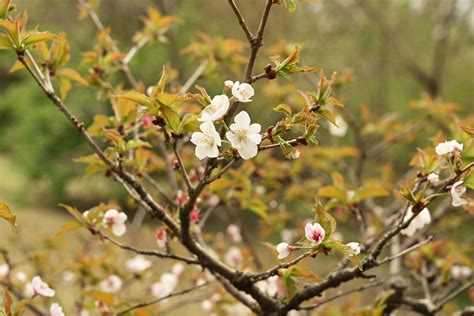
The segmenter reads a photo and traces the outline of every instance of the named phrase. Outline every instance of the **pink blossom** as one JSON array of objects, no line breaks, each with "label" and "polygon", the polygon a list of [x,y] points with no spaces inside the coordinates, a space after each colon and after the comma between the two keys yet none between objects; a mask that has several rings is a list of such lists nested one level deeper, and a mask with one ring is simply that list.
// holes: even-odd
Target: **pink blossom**
[{"label": "pink blossom", "polygon": [[140,124],[145,128],[152,128],[154,126],[153,121],[154,120],[153,117],[146,115],[148,116],[144,116],[140,121]]},{"label": "pink blossom", "polygon": [[163,248],[166,246],[166,242],[167,236],[166,230],[162,229],[158,229],[155,233],[156,241],[159,248]]},{"label": "pink blossom", "polygon": [[308,240],[314,245],[319,245],[324,239],[325,235],[325,231],[319,223],[313,223],[315,224],[307,223],[305,227],[305,235]]},{"label": "pink blossom", "polygon": [[176,204],[181,207],[185,205],[188,200],[188,195],[184,192],[180,190],[177,191],[176,200]]},{"label": "pink blossom", "polygon": [[191,221],[195,223],[198,223],[200,220],[200,213],[199,209],[196,209],[196,208],[192,210],[189,215]]}]

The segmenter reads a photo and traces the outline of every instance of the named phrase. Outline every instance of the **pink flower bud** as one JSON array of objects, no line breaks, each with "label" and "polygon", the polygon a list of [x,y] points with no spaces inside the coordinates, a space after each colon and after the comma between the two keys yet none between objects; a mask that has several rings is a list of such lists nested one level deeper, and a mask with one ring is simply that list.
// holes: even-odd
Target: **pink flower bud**
[{"label": "pink flower bud", "polygon": [[200,211],[196,208],[191,211],[189,217],[190,215],[190,220],[195,223],[198,223],[200,219]]},{"label": "pink flower bud", "polygon": [[176,200],[176,204],[181,207],[185,205],[188,200],[188,195],[184,192],[180,190],[178,190]]},{"label": "pink flower bud", "polygon": [[164,248],[166,245],[166,241],[167,235],[166,230],[162,229],[158,229],[155,233],[155,235],[158,247],[160,248]]},{"label": "pink flower bud", "polygon": [[153,119],[152,117],[147,115],[148,116],[144,116],[140,121],[140,125],[141,123],[142,127],[147,128],[145,129],[151,128],[155,125],[153,123]]}]

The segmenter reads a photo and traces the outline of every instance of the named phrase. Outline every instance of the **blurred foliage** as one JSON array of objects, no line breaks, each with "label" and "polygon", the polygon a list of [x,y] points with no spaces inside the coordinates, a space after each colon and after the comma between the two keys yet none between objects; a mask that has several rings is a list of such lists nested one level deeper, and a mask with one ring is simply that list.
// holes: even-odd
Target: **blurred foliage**
[{"label": "blurred foliage", "polygon": [[[348,66],[357,79],[355,83],[343,87],[339,94],[348,111],[356,115],[361,105],[366,105],[369,112],[375,115],[395,110],[403,115],[414,111],[408,105],[410,101],[420,98],[425,88],[417,81],[390,44],[391,37],[380,24],[357,5],[360,1],[339,0],[335,1],[320,1],[305,10],[298,10],[285,19],[288,12],[284,6],[276,6],[269,21],[269,30],[256,69],[261,69],[271,61],[264,57],[276,55],[287,56],[295,44],[282,42],[290,31],[292,41],[302,46],[306,53],[299,64],[323,66],[326,73],[343,72]],[[137,34],[150,6],[160,9],[166,15],[174,14],[180,21],[170,32],[166,45],[157,42],[138,53],[129,65],[146,86],[157,83],[164,61],[170,61],[180,82],[184,82],[197,68],[196,56],[226,43],[218,43],[220,37],[235,41],[229,54],[242,54],[241,58],[227,71],[229,79],[244,71],[239,61],[245,59],[247,49],[236,41],[245,40],[235,23],[221,23],[234,19],[226,1],[146,0],[135,2],[120,0],[103,0],[98,12],[105,25],[113,29],[112,36],[123,51],[127,51],[133,37],[136,41],[145,34]],[[69,178],[77,174],[78,169],[69,167],[69,162],[84,152],[85,146],[76,133],[47,102],[24,73],[18,72],[6,79],[15,57],[11,54],[0,54],[0,152],[19,165],[31,181],[30,185],[41,179],[49,182],[54,204],[64,198]],[[403,49],[425,69],[429,69],[435,49],[436,38],[441,31],[438,26],[443,5],[441,0],[425,1],[394,0],[383,2],[371,0],[367,2],[385,15],[386,20],[393,25],[396,36],[402,40]],[[474,31],[472,7],[461,0],[458,4],[455,22],[450,31],[447,64],[443,75],[441,97],[462,104],[465,110],[474,107],[474,80],[471,73],[474,68]],[[97,32],[89,19],[78,20],[78,9],[74,3],[60,0],[51,0],[46,7],[41,0],[19,0],[18,6],[31,8],[30,25],[42,24],[42,28],[55,33],[63,31],[67,34],[73,52],[84,52],[92,49],[91,36]],[[111,111],[98,104],[92,91],[85,86],[68,97],[69,105],[87,125],[92,120],[92,113]],[[259,11],[253,9],[253,1],[240,1],[241,10],[251,27],[255,27]],[[206,74],[213,72],[214,65],[205,72],[199,83],[207,88],[211,95],[219,90],[211,76],[206,81]],[[309,89],[318,80],[315,74],[295,78],[295,85]],[[402,145],[396,153],[401,158],[395,168],[406,166],[407,153],[418,144]],[[74,53],[68,66],[77,69],[86,69],[85,65],[80,66],[81,54]],[[254,119],[264,123],[270,119],[249,108]],[[220,16],[220,20],[208,20],[204,16]],[[256,103],[261,103],[268,95],[256,97]],[[213,57],[216,63],[224,56],[220,54]],[[281,89],[286,84],[280,79]],[[212,39],[205,34],[214,34]],[[256,82],[257,89],[262,83]]]}]

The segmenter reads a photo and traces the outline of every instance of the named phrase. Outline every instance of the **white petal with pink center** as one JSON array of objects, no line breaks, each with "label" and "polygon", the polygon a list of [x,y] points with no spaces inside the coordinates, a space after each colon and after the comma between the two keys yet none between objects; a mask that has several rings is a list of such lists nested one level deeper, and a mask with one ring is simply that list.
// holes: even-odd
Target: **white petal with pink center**
[{"label": "white petal with pink center", "polygon": [[115,209],[109,209],[104,215],[103,222],[104,220],[104,225],[108,228],[112,229],[112,233],[117,236],[121,236],[125,234],[126,230],[126,226],[125,223],[127,219],[127,215],[126,214]]},{"label": "white petal with pink center", "polygon": [[119,276],[115,275],[109,275],[107,278],[102,281],[99,285],[101,291],[108,293],[116,293],[120,291],[123,283],[121,278]]},{"label": "white petal with pink center", "polygon": [[450,141],[446,141],[437,145],[435,149],[436,153],[441,156],[444,155],[457,151],[461,152],[463,149],[463,144],[458,143],[455,139]]},{"label": "white petal with pink center", "polygon": [[308,240],[314,245],[319,245],[324,239],[325,235],[325,231],[322,226],[318,223],[310,224],[312,223],[307,223],[305,227],[305,235]]}]

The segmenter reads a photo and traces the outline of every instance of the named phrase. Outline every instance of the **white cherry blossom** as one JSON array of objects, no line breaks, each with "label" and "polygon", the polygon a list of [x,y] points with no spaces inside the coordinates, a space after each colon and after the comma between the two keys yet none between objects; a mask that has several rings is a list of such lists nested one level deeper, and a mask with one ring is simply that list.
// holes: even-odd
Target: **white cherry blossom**
[{"label": "white cherry blossom", "polygon": [[104,225],[108,228],[112,229],[113,234],[117,236],[121,236],[125,234],[126,230],[126,227],[125,223],[127,219],[127,215],[126,214],[115,209],[109,209],[104,215]]},{"label": "white cherry blossom", "polygon": [[225,261],[230,265],[234,267],[239,267],[242,265],[243,261],[243,257],[241,252],[239,248],[235,247],[231,247],[227,252],[225,255]]},{"label": "white cherry blossom", "polygon": [[307,223],[305,227],[305,235],[308,240],[314,245],[319,245],[324,239],[325,235],[325,231],[322,226],[318,223],[310,224],[312,223]]},{"label": "white cherry blossom", "polygon": [[115,275],[109,275],[107,278],[102,281],[99,285],[101,291],[108,293],[116,293],[120,291],[123,283],[121,278],[119,276]]},{"label": "white cherry blossom", "polygon": [[454,279],[458,280],[462,280],[466,279],[470,277],[472,273],[472,269],[471,268],[467,266],[453,265],[451,269],[451,274]]},{"label": "white cherry blossom", "polygon": [[261,129],[261,125],[257,123],[251,124],[250,118],[247,112],[241,111],[234,119],[234,123],[230,125],[230,130],[226,134],[226,138],[230,141],[233,148],[236,148],[239,154],[242,158],[246,160],[252,158],[256,156],[258,151],[258,146],[262,139],[259,133]]},{"label": "white cherry blossom", "polygon": [[229,80],[226,80],[224,83],[224,85],[225,87],[230,89],[232,88],[234,84],[233,81]]},{"label": "white cherry blossom", "polygon": [[351,242],[345,245],[348,246],[355,255],[361,254],[360,253],[361,249],[360,248],[360,244],[357,242]]},{"label": "white cherry blossom", "polygon": [[288,243],[284,242],[280,243],[275,247],[278,253],[277,259],[283,259],[289,256],[291,252],[291,247]]},{"label": "white cherry blossom", "polygon": [[10,268],[8,264],[5,263],[0,265],[0,278],[3,278],[7,276],[10,270]]},{"label": "white cherry blossom", "polygon": [[235,98],[237,98],[238,101],[243,102],[249,102],[253,101],[251,99],[254,95],[254,90],[252,86],[250,84],[246,83],[241,83],[237,80],[232,86],[232,93]]},{"label": "white cherry blossom", "polygon": [[430,173],[427,177],[428,182],[433,185],[437,185],[439,182],[439,175],[435,173]]},{"label": "white cherry blossom", "polygon": [[40,295],[38,296],[49,297],[53,297],[55,296],[55,292],[54,290],[50,288],[48,284],[42,280],[40,276],[36,276],[34,277],[33,277],[32,281],[26,284],[26,293],[28,293],[30,297],[33,296]]},{"label": "white cherry blossom", "polygon": [[333,123],[329,124],[329,130],[330,134],[336,137],[342,137],[346,135],[348,129],[348,125],[346,121],[340,116],[339,115],[335,117],[335,121],[336,125],[332,124]]},{"label": "white cherry blossom", "polygon": [[143,256],[142,255],[138,255],[133,258],[126,261],[126,269],[130,272],[136,274],[140,274],[152,266],[152,263]]},{"label": "white cherry blossom", "polygon": [[159,282],[156,282],[151,285],[151,291],[153,296],[157,298],[162,298],[172,293],[176,287],[178,282],[178,277],[176,274],[170,273],[165,273],[161,275],[160,280]]},{"label": "white cherry blossom", "polygon": [[437,145],[435,149],[436,153],[441,156],[447,154],[451,153],[455,151],[462,151],[463,149],[463,144],[458,143],[456,140],[452,140],[450,141],[446,141]]},{"label": "white cherry blossom", "polygon": [[195,152],[196,157],[201,160],[207,157],[212,158],[216,158],[219,153],[218,146],[221,146],[221,139],[219,134],[216,130],[212,122],[206,121],[200,125],[201,132],[194,132],[191,138],[191,142],[196,145]]},{"label": "white cherry blossom", "polygon": [[63,313],[63,308],[57,303],[53,303],[50,307],[49,311],[49,315],[52,316],[65,316],[64,311]]},{"label": "white cherry blossom", "polygon": [[278,293],[278,282],[279,277],[278,275],[274,275],[274,276],[268,278],[262,281],[256,283],[257,287],[263,292],[273,297],[274,296]]},{"label": "white cherry blossom", "polygon": [[213,98],[211,102],[207,107],[202,110],[200,118],[198,120],[203,122],[206,121],[213,121],[221,119],[226,113],[229,107],[229,98],[224,94],[222,95],[218,95]]},{"label": "white cherry blossom", "polygon": [[185,268],[183,264],[181,263],[176,263],[171,267],[171,271],[174,275],[179,276],[181,275]]},{"label": "white cherry blossom", "polygon": [[234,242],[238,243],[242,241],[242,239],[240,227],[234,224],[230,224],[227,228],[227,234],[233,242]]},{"label": "white cherry blossom", "polygon": [[[415,232],[431,222],[431,216],[429,210],[425,207],[411,222],[408,227],[402,230],[401,233],[407,236],[413,236]],[[412,209],[411,205],[408,209],[404,218],[404,222],[408,221],[414,214],[412,210]]]},{"label": "white cherry blossom", "polygon": [[450,191],[452,198],[452,205],[455,207],[470,204],[467,200],[462,197],[466,192],[467,188],[463,185],[463,181],[457,181],[457,182],[453,184]]}]

